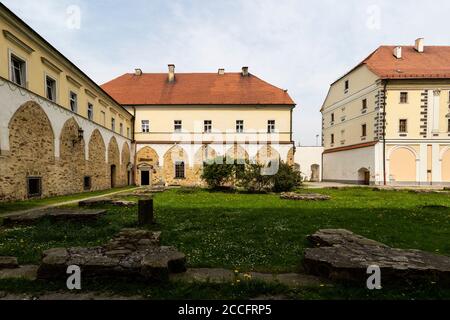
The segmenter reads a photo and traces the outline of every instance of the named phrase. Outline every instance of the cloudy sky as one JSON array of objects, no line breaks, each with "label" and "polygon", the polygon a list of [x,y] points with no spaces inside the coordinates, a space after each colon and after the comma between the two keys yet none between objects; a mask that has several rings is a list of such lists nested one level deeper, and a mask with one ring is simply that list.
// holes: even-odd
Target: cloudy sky
[{"label": "cloudy sky", "polygon": [[[331,82],[362,60],[381,44],[412,44],[417,37],[425,37],[426,44],[443,45],[450,44],[450,23],[448,17],[450,2],[446,0],[434,0],[430,3],[422,0],[361,0],[187,0],[1,0],[5,4],[89,75],[100,84],[138,67],[147,72],[166,72],[168,63],[176,64],[177,72],[216,72],[220,66],[236,73],[245,65],[250,66],[250,72],[279,87],[287,89],[298,105],[294,117],[294,131],[296,142],[305,145],[316,145],[316,136],[321,130],[320,108]],[[79,24],[76,18],[79,11],[80,17]]]}]

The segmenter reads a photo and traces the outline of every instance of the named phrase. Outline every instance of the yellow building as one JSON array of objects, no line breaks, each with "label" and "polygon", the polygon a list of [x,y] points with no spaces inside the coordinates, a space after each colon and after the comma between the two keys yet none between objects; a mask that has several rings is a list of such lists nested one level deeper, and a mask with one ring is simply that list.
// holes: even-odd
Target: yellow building
[{"label": "yellow building", "polygon": [[356,67],[332,84],[321,111],[323,116],[323,143],[325,150],[323,156],[323,180],[368,184],[413,185],[450,184],[450,64],[450,47],[442,46],[424,46],[424,39],[417,39],[414,46],[381,46]]},{"label": "yellow building", "polygon": [[91,190],[105,189],[131,183],[132,154],[133,150],[132,139],[133,116],[86,75],[31,28],[4,6],[0,3],[0,200],[8,200],[61,195]]},{"label": "yellow building", "polygon": [[248,72],[248,68],[244,67],[240,73],[227,73],[222,68],[216,73],[175,73],[175,65],[169,65],[169,73],[152,74],[144,73],[139,69],[134,73],[121,76],[103,85],[105,90],[135,116],[136,170],[136,183],[142,185],[157,184],[190,186],[203,184],[200,178],[204,162],[226,156],[230,159],[266,162],[271,159],[280,159],[285,162],[293,163],[294,151],[294,143],[292,137],[292,114],[295,104],[286,91],[271,85]]}]

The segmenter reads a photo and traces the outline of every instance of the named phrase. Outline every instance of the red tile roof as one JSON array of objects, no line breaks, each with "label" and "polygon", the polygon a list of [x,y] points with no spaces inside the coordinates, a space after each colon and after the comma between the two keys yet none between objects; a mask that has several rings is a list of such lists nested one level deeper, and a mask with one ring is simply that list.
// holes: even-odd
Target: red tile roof
[{"label": "red tile roof", "polygon": [[424,52],[420,53],[415,50],[414,46],[401,46],[402,50],[402,59],[397,59],[393,54],[395,46],[381,46],[376,50],[358,66],[365,65],[378,76],[383,79],[430,79],[428,78],[445,79],[450,78],[450,46],[425,46]]},{"label": "red tile roof", "polygon": [[251,74],[245,78],[241,73],[228,73],[221,75],[214,73],[177,73],[175,83],[168,83],[168,74],[143,74],[139,77],[134,74],[125,74],[101,86],[117,101],[123,105],[296,105],[287,92],[268,83]]}]

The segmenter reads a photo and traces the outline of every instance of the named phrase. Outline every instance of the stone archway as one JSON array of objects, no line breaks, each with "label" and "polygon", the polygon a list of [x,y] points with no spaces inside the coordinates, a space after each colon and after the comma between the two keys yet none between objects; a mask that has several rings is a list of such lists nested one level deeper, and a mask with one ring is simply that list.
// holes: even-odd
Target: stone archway
[{"label": "stone archway", "polygon": [[148,174],[149,185],[158,185],[163,184],[162,171],[159,157],[157,153],[153,148],[147,146],[138,151],[136,156],[137,166],[136,174],[135,179],[137,185],[142,185],[142,180],[146,181]]},{"label": "stone archway", "polygon": [[234,162],[235,161],[239,164],[244,164],[249,161],[249,155],[247,151],[240,145],[235,144],[234,146],[229,149],[226,153],[226,161],[230,163]]},{"label": "stone archway", "polygon": [[167,152],[164,157],[164,167],[163,171],[164,179],[167,185],[177,185],[186,186],[193,185],[193,180],[192,170],[189,165],[189,158],[187,152],[180,146],[176,145]]},{"label": "stone archway", "polygon": [[106,149],[104,141],[102,136],[100,132],[96,129],[92,134],[89,142],[88,149],[88,153],[89,157],[87,174],[91,177],[91,185],[93,190],[100,190],[109,188],[108,175],[106,169],[107,169],[105,156],[106,154]]},{"label": "stone archway", "polygon": [[74,118],[70,118],[63,126],[60,137],[60,157],[58,169],[59,173],[58,175],[59,179],[58,184],[60,187],[61,194],[66,194],[82,192],[83,190],[83,177],[86,171],[85,150],[85,142],[82,134],[82,130]]},{"label": "stone archway", "polygon": [[120,180],[118,172],[118,168],[120,168],[120,154],[118,145],[117,140],[113,137],[112,137],[109,143],[108,148],[108,160],[109,170],[110,184],[111,188],[121,186]]},{"label": "stone archway", "polygon": [[9,195],[15,199],[25,199],[32,195],[29,192],[30,182],[35,186],[40,187],[39,192],[33,193],[34,196],[45,197],[58,194],[58,185],[52,172],[55,166],[55,138],[53,128],[44,110],[35,102],[31,101],[24,104],[18,109],[10,120],[8,127],[9,129],[10,153],[2,167],[3,193],[6,199]]},{"label": "stone archway", "polygon": [[123,147],[122,145],[121,162],[121,173],[122,185],[130,185],[131,183],[131,170],[130,166],[131,160],[131,155],[129,146],[127,142],[124,142]]},{"label": "stone archway", "polygon": [[202,184],[203,182],[201,179],[202,171],[203,173],[203,168],[205,163],[212,163],[216,160],[217,156],[217,153],[211,146],[207,145],[202,145],[202,146],[196,153],[194,157],[194,161],[193,172],[194,176],[198,178],[197,179],[198,184]]}]

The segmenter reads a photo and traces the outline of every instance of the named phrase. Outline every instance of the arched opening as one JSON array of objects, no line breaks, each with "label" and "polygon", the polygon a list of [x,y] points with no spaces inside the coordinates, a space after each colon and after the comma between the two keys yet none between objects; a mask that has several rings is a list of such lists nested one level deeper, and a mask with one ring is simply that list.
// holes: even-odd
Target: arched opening
[{"label": "arched opening", "polygon": [[370,185],[370,181],[371,177],[370,170],[369,170],[366,168],[360,168],[358,172],[358,180],[359,184],[364,185]]},{"label": "arched opening", "polygon": [[117,175],[117,169],[116,165],[111,165],[110,170],[111,184],[111,188],[115,188],[117,184],[117,178],[116,173]]},{"label": "arched opening", "polygon": [[[136,159],[137,163],[135,179],[136,183],[141,186],[144,185],[155,185],[162,184],[162,179],[161,172],[160,161],[159,157],[157,153],[153,148],[146,146],[140,150],[137,154]],[[147,179],[149,180],[147,184]]]},{"label": "arched opening", "polygon": [[390,181],[396,183],[402,184],[407,183],[414,183],[417,181],[416,176],[417,175],[416,171],[417,167],[416,158],[415,154],[408,148],[401,147],[393,151],[390,157]]},{"label": "arched opening", "polygon": [[442,176],[442,181],[446,183],[450,183],[450,149],[448,149],[444,154],[442,158],[442,170],[441,168]]},{"label": "arched opening", "polygon": [[320,165],[317,164],[313,164],[311,167],[311,174],[310,181],[313,182],[319,182],[320,180]]},{"label": "arched opening", "polygon": [[89,158],[88,165],[88,171],[87,173],[91,178],[90,184],[91,190],[107,189],[109,186],[107,175],[108,176],[105,156],[106,150],[105,144],[102,136],[100,132],[96,129],[92,134],[88,146],[88,154]]}]

